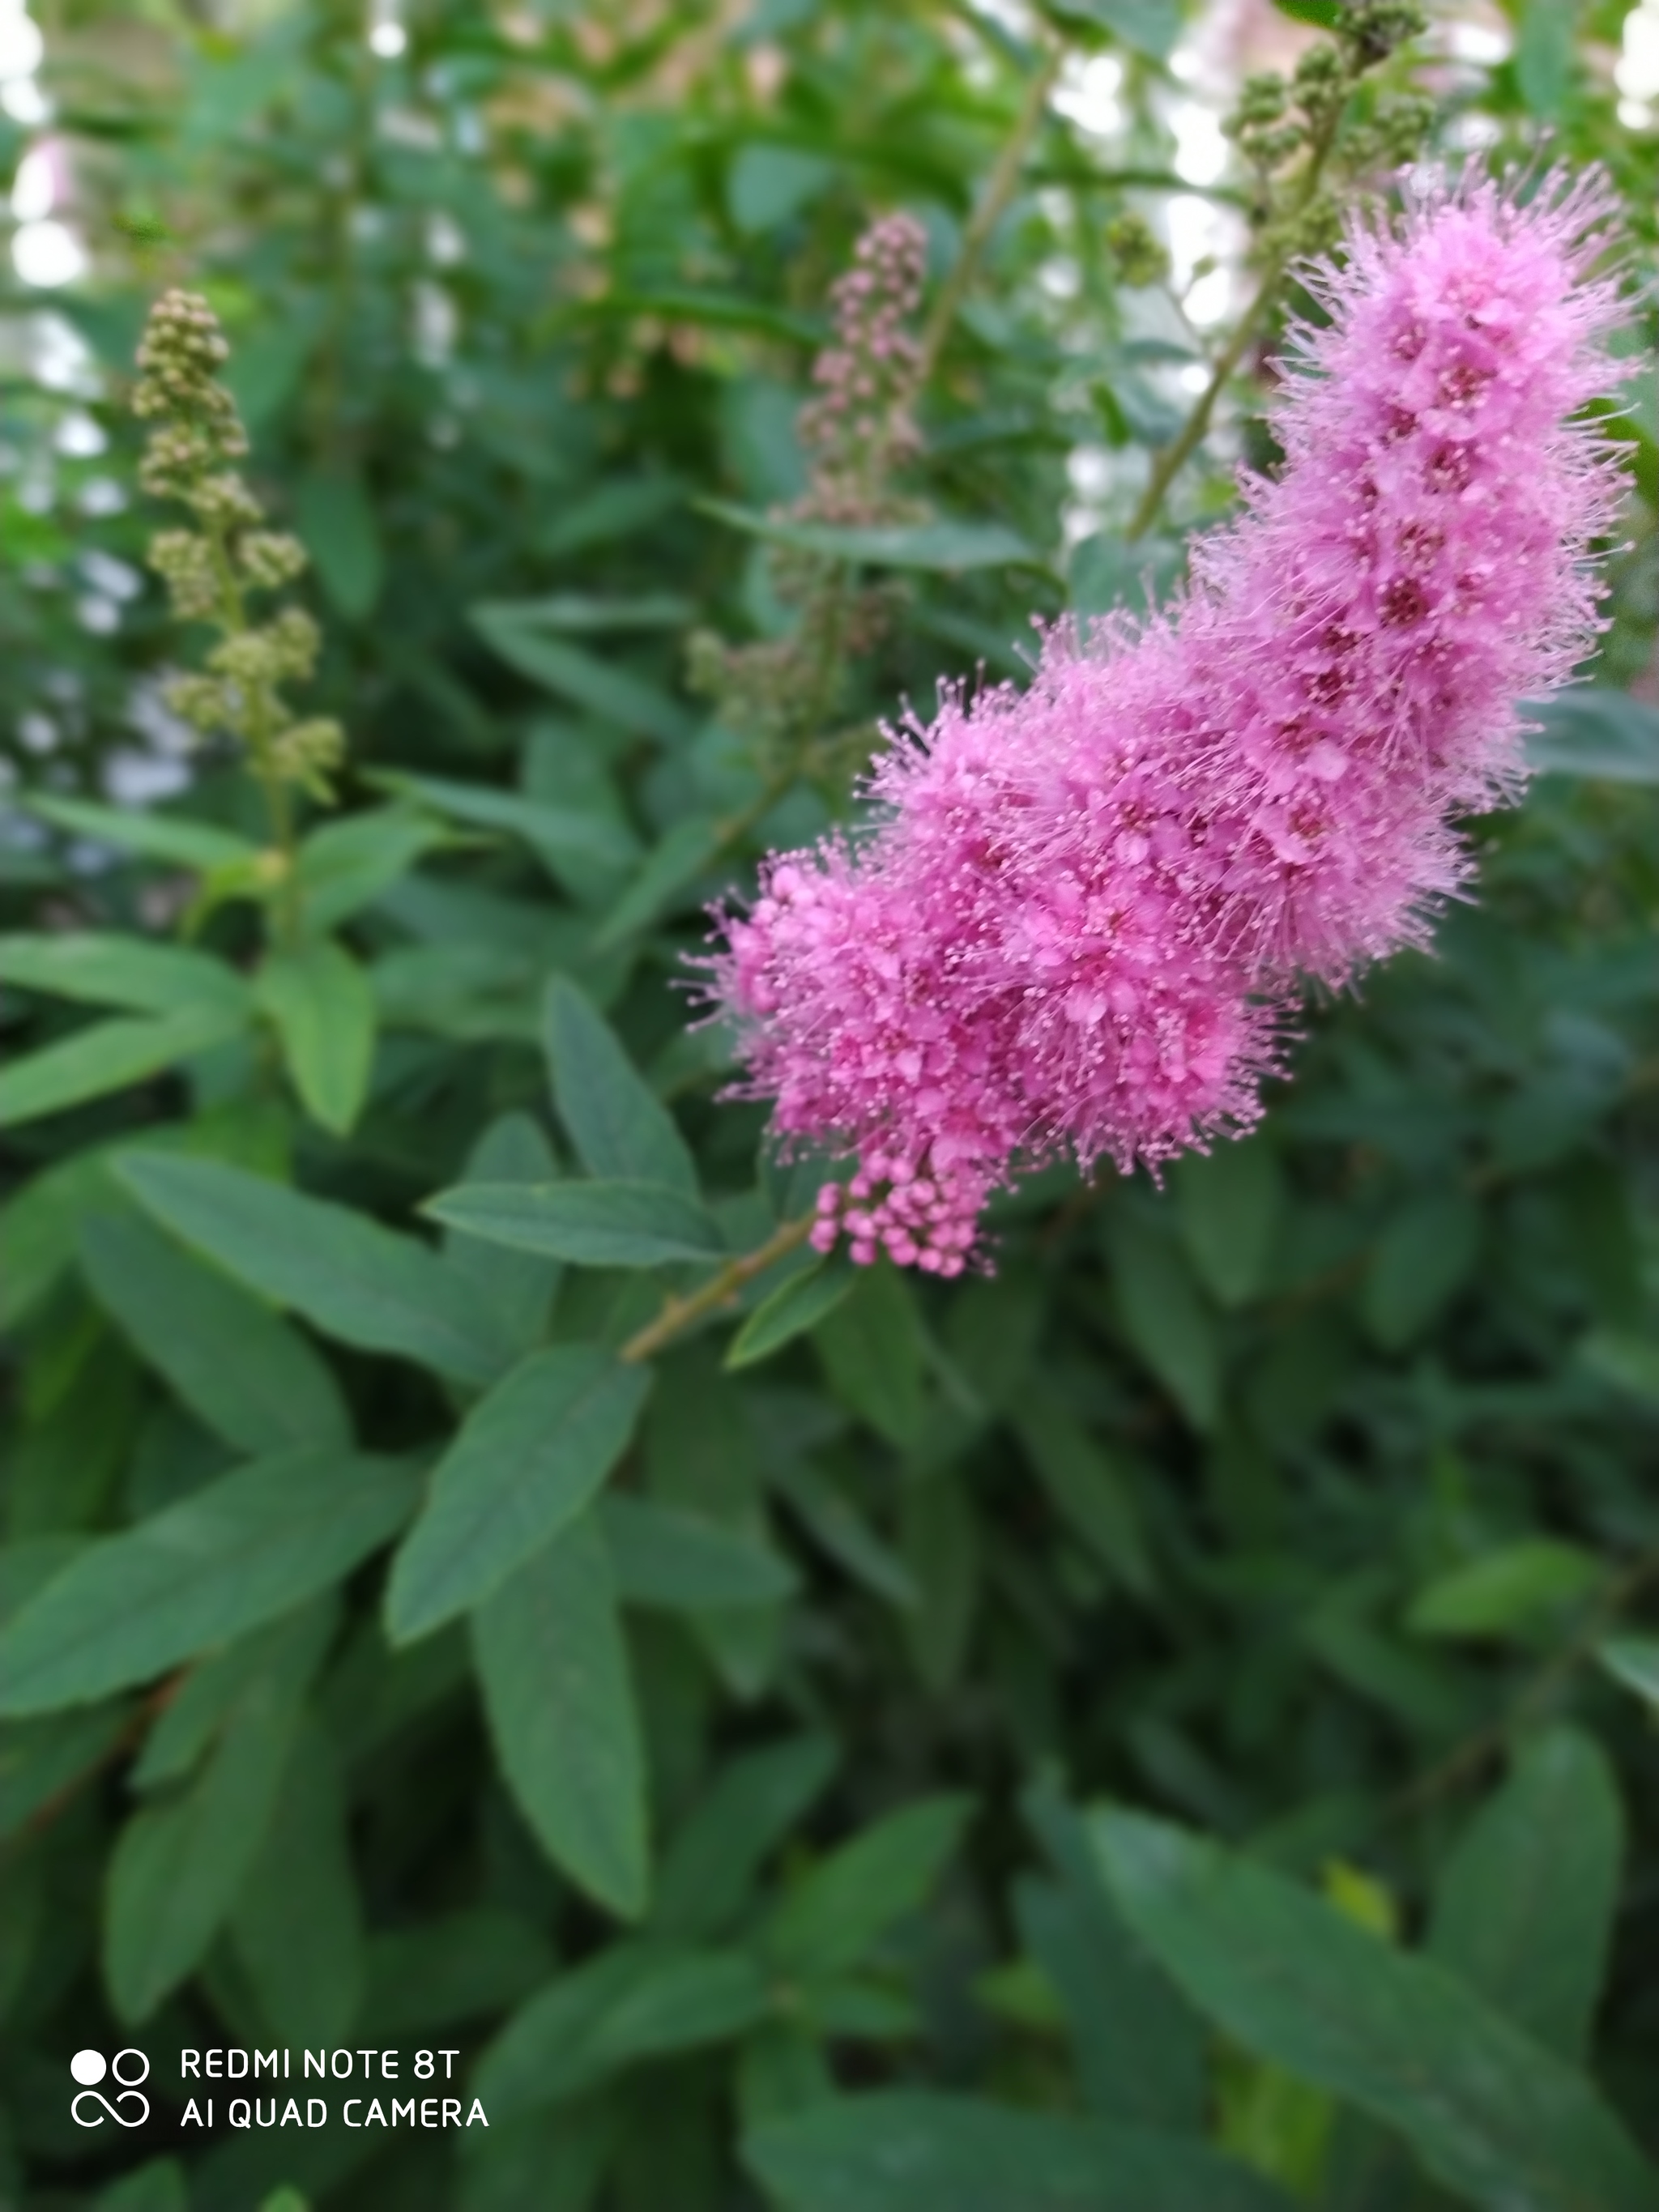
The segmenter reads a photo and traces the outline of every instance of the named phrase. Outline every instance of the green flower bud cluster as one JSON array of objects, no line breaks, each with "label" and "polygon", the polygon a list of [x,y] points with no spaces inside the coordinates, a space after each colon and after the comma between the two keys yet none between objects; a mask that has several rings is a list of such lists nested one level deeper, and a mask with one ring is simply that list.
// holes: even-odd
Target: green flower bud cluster
[{"label": "green flower bud cluster", "polygon": [[230,351],[213,309],[198,295],[172,289],[155,304],[137,356],[133,412],[152,425],[140,471],[141,486],[153,495],[177,500],[190,511],[192,526],[156,532],[149,550],[149,565],[162,578],[179,619],[210,623],[221,638],[206,656],[204,671],[175,678],[165,695],[174,711],[200,732],[229,734],[240,743],[270,795],[279,842],[288,836],[285,787],[297,785],[324,801],[344,749],[339,725],[322,718],[296,720],[280,694],[283,684],[307,680],[314,671],[319,638],[311,617],[291,607],[260,624],[248,617],[247,594],[280,589],[302,573],[307,557],[296,538],[267,530],[262,504],[234,465],[246,454],[249,443],[231,396],[218,378]]},{"label": "green flower bud cluster", "polygon": [[1328,247],[1340,230],[1340,200],[1322,183],[1327,168],[1339,170],[1349,181],[1378,167],[1396,167],[1415,157],[1433,113],[1431,102],[1413,94],[1383,93],[1375,97],[1369,116],[1345,120],[1345,111],[1361,81],[1427,25],[1416,0],[1361,0],[1342,10],[1333,42],[1317,43],[1304,51],[1289,81],[1275,71],[1249,76],[1224,128],[1253,171],[1255,188],[1249,215],[1262,258],[1279,264]]},{"label": "green flower bud cluster", "polygon": [[1132,210],[1119,215],[1108,224],[1104,239],[1119,283],[1131,289],[1162,283],[1170,272],[1170,254],[1144,216]]}]

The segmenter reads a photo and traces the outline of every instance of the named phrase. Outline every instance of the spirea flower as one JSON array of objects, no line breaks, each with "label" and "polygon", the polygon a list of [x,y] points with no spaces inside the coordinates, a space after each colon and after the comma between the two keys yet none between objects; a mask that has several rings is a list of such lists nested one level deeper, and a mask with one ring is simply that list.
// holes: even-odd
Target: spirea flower
[{"label": "spirea flower", "polygon": [[906,724],[870,777],[874,826],[768,862],[750,911],[723,915],[713,986],[742,1039],[751,1095],[772,1097],[779,1137],[856,1151],[854,1177],[821,1194],[814,1243],[955,1274],[974,1250],[981,1208],[1020,1161],[1157,1162],[1254,1121],[1301,978],[1341,985],[1363,964],[1425,938],[1432,913],[1468,873],[1452,818],[1513,795],[1524,775],[1518,702],[1565,682],[1597,627],[1589,544],[1610,522],[1619,489],[1611,459],[1577,412],[1614,379],[1600,340],[1618,315],[1613,284],[1591,277],[1606,202],[1600,183],[1550,179],[1526,205],[1486,180],[1422,198],[1400,225],[1352,223],[1343,262],[1304,272],[1329,321],[1294,331],[1274,424],[1286,460],[1277,477],[1247,483],[1242,517],[1194,548],[1188,594],[1168,617],[1051,629],[1028,690],[947,694],[931,725]]}]

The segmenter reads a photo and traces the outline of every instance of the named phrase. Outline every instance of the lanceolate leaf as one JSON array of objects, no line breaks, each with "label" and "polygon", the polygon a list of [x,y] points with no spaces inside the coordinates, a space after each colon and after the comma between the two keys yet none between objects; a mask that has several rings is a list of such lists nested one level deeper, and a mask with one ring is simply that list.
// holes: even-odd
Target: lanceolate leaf
[{"label": "lanceolate leaf", "polygon": [[1624,1821],[1610,1765],[1600,1747],[1582,1731],[1565,1724],[1549,1729],[1522,1747],[1503,1788],[1476,1814],[1440,1874],[1428,1942],[1431,1954],[1543,2044],[1569,2060],[1582,2060],[1605,1967],[1619,1888]]},{"label": "lanceolate leaf", "polygon": [[895,1921],[921,1905],[956,1847],[973,1807],[961,1796],[942,1796],[916,1803],[874,1823],[823,1860],[787,1892],[772,1918],[767,1938],[769,1951],[787,1972],[820,1977],[856,1965],[873,1942]]},{"label": "lanceolate leaf", "polygon": [[1219,1364],[1213,1323],[1175,1241],[1158,1235],[1124,1206],[1114,1209],[1107,1227],[1107,1242],[1124,1329],[1133,1345],[1177,1402],[1191,1425],[1207,1431],[1216,1419],[1220,1389]]},{"label": "lanceolate leaf", "polygon": [[1603,1668],[1614,1680],[1645,1700],[1656,1711],[1659,1713],[1659,1638],[1624,1637],[1607,1640],[1600,1646],[1596,1655]]},{"label": "lanceolate leaf", "polygon": [[798,1579],[787,1562],[766,1547],[702,1516],[619,1494],[602,1498],[599,1510],[620,1593],[632,1602],[698,1613],[764,1605],[789,1595]]},{"label": "lanceolate leaf", "polygon": [[210,1757],[200,1774],[177,1796],[143,1808],[130,1817],[117,1842],[109,1869],[104,1949],[106,1977],[118,2015],[129,2021],[141,2021],[194,1968],[231,1906],[258,1853],[278,1798],[306,1686],[323,1652],[333,1615],[327,1607],[306,1608],[263,1641],[260,1663],[246,1676]]},{"label": "lanceolate leaf", "polygon": [[778,1742],[731,1760],[696,1805],[663,1858],[651,1923],[665,1933],[701,1937],[719,1933],[740,1907],[765,1853],[784,1841],[812,1801],[822,1792],[836,1766],[836,1746],[823,1735],[804,1735]]},{"label": "lanceolate leaf", "polygon": [[374,780],[388,788],[421,800],[454,821],[516,836],[554,866],[568,860],[603,861],[615,867],[625,867],[639,858],[638,843],[622,824],[605,817],[550,805],[499,787],[397,769],[380,770]]},{"label": "lanceolate leaf", "polygon": [[176,1244],[140,1214],[94,1216],[82,1231],[81,1256],[95,1294],[138,1351],[206,1425],[234,1446],[255,1455],[308,1444],[346,1447],[351,1439],[348,1411],[328,1364],[299,1334],[242,1288]]},{"label": "lanceolate leaf", "polygon": [[241,1001],[221,998],[152,1018],[117,1018],[94,1023],[13,1063],[0,1073],[0,1126],[13,1127],[124,1088],[171,1068],[233,1036],[246,1026],[247,1012]]},{"label": "lanceolate leaf", "polygon": [[850,1261],[827,1261],[785,1280],[752,1311],[732,1341],[724,1362],[730,1370],[749,1365],[766,1358],[824,1319],[854,1289],[860,1277]]},{"label": "lanceolate leaf", "polygon": [[481,1183],[462,1185],[438,1194],[423,1209],[434,1218],[475,1237],[576,1264],[593,1267],[649,1267],[678,1261],[719,1259],[726,1249],[718,1224],[701,1204],[668,1184],[622,1181],[571,1181],[535,1184]]},{"label": "lanceolate leaf", "polygon": [[1146,1599],[1155,1585],[1133,1493],[1120,1469],[1054,1395],[1036,1391],[1017,1417],[1015,1425],[1023,1445],[1059,1514],[1125,1587]]},{"label": "lanceolate leaf", "polygon": [[342,1206],[314,1199],[218,1163],[131,1153],[118,1162],[119,1176],[155,1219],[258,1293],[297,1312],[325,1334],[369,1350],[398,1352],[457,1379],[475,1383],[491,1379],[506,1362],[509,1349],[489,1313],[430,1249]]},{"label": "lanceolate leaf", "polygon": [[696,1194],[697,1177],[690,1155],[671,1115],[647,1085],[607,1023],[575,985],[560,977],[550,988],[547,1002],[547,1039],[556,1103],[583,1164],[595,1178],[664,1183],[690,1196]]},{"label": "lanceolate leaf", "polygon": [[729,2041],[765,2016],[774,2002],[767,1978],[757,1960],[737,1950],[700,1950],[667,1942],[643,1941],[611,1947],[572,1971],[563,1972],[512,2017],[480,2060],[474,2086],[494,2117],[568,2098],[631,2062]]},{"label": "lanceolate leaf", "polygon": [[526,1358],[474,1407],[433,1477],[428,1504],[394,1561],[387,1601],[389,1632],[399,1642],[426,1633],[488,1595],[582,1511],[626,1447],[649,1384],[646,1370],[624,1366],[598,1347],[566,1345],[550,1348]]},{"label": "lanceolate leaf", "polygon": [[[533,1253],[510,1251],[497,1243],[452,1227],[444,1233],[443,1253],[446,1265],[462,1276],[471,1290],[496,1312],[507,1338],[518,1350],[529,1350],[544,1336],[550,1305],[563,1273],[560,1263]],[[465,1164],[466,1182],[542,1183],[550,1181],[559,1170],[553,1149],[539,1122],[526,1112],[502,1114],[483,1129]]]},{"label": "lanceolate leaf", "polygon": [[343,1135],[355,1125],[367,1093],[374,1045],[375,1006],[373,991],[362,969],[340,945],[327,939],[313,939],[297,950],[273,952],[259,972],[257,986],[258,1002],[275,1024],[292,1079],[309,1115],[334,1133]]},{"label": "lanceolate leaf", "polygon": [[94,1540],[21,1609],[0,1638],[0,1711],[23,1714],[87,1702],[155,1676],[180,1661],[257,1626],[338,1580],[396,1531],[415,1504],[415,1479],[398,1462],[314,1448],[263,1459],[218,1481],[126,1533]]},{"label": "lanceolate leaf", "polygon": [[1018,1921],[1026,1947],[1053,1982],[1069,2020],[1083,2094],[1094,2112],[1115,2121],[1188,2133],[1201,2131],[1206,2097],[1206,2030],[1199,2016],[1129,1926],[1096,1871],[1086,1824],[1048,1778],[1025,1791],[1021,1808],[1057,1870],[1057,1881],[1026,1878],[1014,1892]]},{"label": "lanceolate leaf", "polygon": [[690,718],[668,693],[562,637],[551,635],[514,607],[482,605],[469,610],[473,624],[497,653],[520,672],[624,732],[645,734],[672,744],[684,736]]},{"label": "lanceolate leaf", "polygon": [[677,823],[652,852],[605,920],[593,942],[597,951],[608,951],[654,920],[669,901],[708,866],[725,842],[722,824],[714,817],[696,815]]},{"label": "lanceolate leaf", "polygon": [[1016,534],[997,523],[945,520],[908,526],[843,526],[777,519],[715,500],[698,501],[700,510],[732,527],[796,550],[832,560],[872,566],[953,572],[1021,562],[1040,563],[1042,556]]},{"label": "lanceolate leaf", "polygon": [[1267,2182],[1194,2141],[1137,2129],[1021,2110],[971,2098],[890,2091],[830,2100],[751,2133],[744,2144],[745,2160],[784,2212],[1289,2212],[1290,2201]]},{"label": "lanceolate leaf", "polygon": [[921,1341],[910,1288],[899,1272],[884,1261],[861,1273],[851,1295],[837,1303],[813,1325],[813,1340],[838,1395],[881,1434],[902,1448],[916,1441],[924,1417]]},{"label": "lanceolate leaf", "polygon": [[473,1615],[474,1649],[489,1724],[503,1771],[530,1825],[556,1863],[599,1902],[625,1918],[639,1916],[648,1892],[644,1758],[605,1545],[589,1513],[573,1521],[495,1591]]},{"label": "lanceolate leaf", "polygon": [[1473,2203],[1496,2212],[1656,2212],[1659,2179],[1588,2081],[1504,2019],[1443,1968],[1404,1955],[1278,1875],[1174,1826],[1128,1812],[1105,1812],[1091,1824],[1102,1871],[1128,1922],[1212,2022],[1249,2050],[1357,2105],[1407,2135],[1427,2169]]},{"label": "lanceolate leaf", "polygon": [[298,894],[306,926],[312,930],[333,930],[400,878],[426,851],[447,842],[452,834],[411,806],[394,805],[328,820],[307,836],[299,848],[295,870]]},{"label": "lanceolate leaf", "polygon": [[362,1916],[348,1832],[349,1808],[337,1753],[324,1729],[313,1719],[301,1724],[289,1754],[281,1796],[235,1905],[231,1929],[238,1959],[274,2034],[295,2044],[315,2045],[341,2042],[351,2028],[362,1996],[365,1967]]},{"label": "lanceolate leaf", "polygon": [[175,815],[39,794],[27,801],[31,812],[73,836],[196,871],[250,866],[260,858],[260,848],[251,841],[211,824]]},{"label": "lanceolate leaf", "polygon": [[247,988],[234,968],[205,954],[134,938],[88,932],[67,932],[58,934],[0,938],[0,982],[78,1000],[143,1012],[169,1013],[207,1003],[246,1007]]}]

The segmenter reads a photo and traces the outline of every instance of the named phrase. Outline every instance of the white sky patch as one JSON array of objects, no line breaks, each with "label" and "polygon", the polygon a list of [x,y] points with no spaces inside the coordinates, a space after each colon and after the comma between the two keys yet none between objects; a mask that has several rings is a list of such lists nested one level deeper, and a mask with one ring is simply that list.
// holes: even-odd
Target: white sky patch
[{"label": "white sky patch", "polygon": [[1176,142],[1176,170],[1184,179],[1194,185],[1207,185],[1218,182],[1225,170],[1230,149],[1221,126],[1221,118],[1214,109],[1197,100],[1183,99],[1172,103],[1167,118]]},{"label": "white sky patch", "polygon": [[39,222],[51,215],[57,199],[57,167],[51,147],[40,143],[30,149],[18,165],[10,198],[11,211],[18,223]]},{"label": "white sky patch", "polygon": [[22,283],[34,289],[54,289],[76,281],[88,270],[88,256],[80,240],[68,225],[52,219],[24,222],[15,231],[12,243],[12,258],[17,276]]},{"label": "white sky patch", "polygon": [[[1185,311],[1194,323],[1204,328],[1224,321],[1232,306],[1233,279],[1228,265],[1229,233],[1224,213],[1206,200],[1182,193],[1170,198],[1165,210],[1175,286],[1184,296]],[[1194,273],[1203,261],[1214,258],[1219,265],[1200,277]]]},{"label": "white sky patch", "polygon": [[[1479,21],[1456,20],[1447,26],[1447,49],[1455,59],[1488,68],[1498,65],[1509,58],[1512,43],[1507,28],[1497,20]],[[1559,0],[1559,4],[1566,5],[1566,0]]]},{"label": "white sky patch", "polygon": [[45,46],[40,30],[17,0],[0,0],[0,81],[10,82],[32,78],[39,69]]},{"label": "white sky patch", "polygon": [[[1624,21],[1620,58],[1614,70],[1614,81],[1621,96],[1620,116],[1631,128],[1643,128],[1650,118],[1645,111],[1648,105],[1659,100],[1659,0],[1642,0],[1642,4],[1632,9]],[[1641,111],[1632,118],[1624,112],[1626,105]]]},{"label": "white sky patch", "polygon": [[1124,127],[1124,113],[1119,97],[1123,80],[1122,66],[1117,58],[1109,53],[1088,57],[1069,56],[1051,101],[1054,109],[1087,135],[1107,139]]}]

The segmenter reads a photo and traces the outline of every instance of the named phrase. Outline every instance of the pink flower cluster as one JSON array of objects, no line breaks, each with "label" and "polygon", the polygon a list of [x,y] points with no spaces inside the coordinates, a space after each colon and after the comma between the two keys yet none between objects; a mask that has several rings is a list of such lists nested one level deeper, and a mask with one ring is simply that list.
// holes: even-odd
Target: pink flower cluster
[{"label": "pink flower cluster", "polygon": [[857,1174],[822,1191],[813,1243],[955,1275],[969,1260],[985,1201],[1022,1161],[1157,1162],[1254,1121],[1301,977],[1340,986],[1363,963],[1425,938],[1431,914],[1468,870],[1450,818],[1512,794],[1524,775],[1517,702],[1565,682],[1597,626],[1589,544],[1610,524],[1619,485],[1607,450],[1576,414],[1615,376],[1599,342],[1618,315],[1613,284],[1588,273],[1602,244],[1601,186],[1550,179],[1525,206],[1485,180],[1422,199],[1399,228],[1353,226],[1343,262],[1308,276],[1329,325],[1297,330],[1274,425],[1287,459],[1277,478],[1247,484],[1242,518],[1194,548],[1189,594],[1169,617],[1052,630],[1029,689],[947,696],[931,726],[909,722],[872,773],[876,826],[767,863],[752,909],[724,916],[714,988],[742,1036],[752,1095],[773,1097],[779,1135],[857,1150]]},{"label": "pink flower cluster", "polygon": [[921,357],[919,344],[903,325],[920,304],[926,258],[926,233],[914,218],[897,213],[876,222],[858,240],[854,264],[831,288],[836,339],[818,356],[813,372],[820,393],[802,410],[799,422],[801,441],[815,457],[812,487],[804,505],[813,519],[858,520],[890,467],[911,457],[918,443],[908,411]]}]

